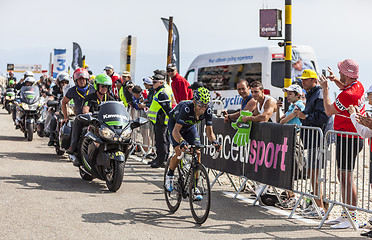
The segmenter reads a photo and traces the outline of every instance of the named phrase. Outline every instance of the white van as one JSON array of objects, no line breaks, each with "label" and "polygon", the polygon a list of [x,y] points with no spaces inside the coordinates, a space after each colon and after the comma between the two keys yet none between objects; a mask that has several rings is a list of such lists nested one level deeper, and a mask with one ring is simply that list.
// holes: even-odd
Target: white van
[{"label": "white van", "polygon": [[[191,64],[184,77],[191,83],[198,81],[200,82],[211,91],[212,98],[216,99],[221,99],[226,110],[235,110],[240,108],[241,98],[236,89],[236,84],[239,79],[246,79],[250,82],[254,80],[262,81],[266,93],[276,98],[285,96],[281,89],[284,87],[284,48],[276,46],[261,47],[219,52],[199,55]],[[316,71],[319,71],[317,60],[312,47],[308,46],[294,46],[300,53],[302,59],[312,63]]]}]

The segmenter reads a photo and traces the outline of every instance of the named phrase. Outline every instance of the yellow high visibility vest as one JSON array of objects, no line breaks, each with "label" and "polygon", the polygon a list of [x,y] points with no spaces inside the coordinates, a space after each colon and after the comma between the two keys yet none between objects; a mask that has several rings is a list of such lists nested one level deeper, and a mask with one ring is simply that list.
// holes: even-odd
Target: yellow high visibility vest
[{"label": "yellow high visibility vest", "polygon": [[[171,98],[170,94],[169,94],[167,89],[164,87],[155,94],[154,96],[148,112],[148,118],[155,124],[157,121],[157,117],[159,110],[164,111],[165,115],[165,117],[164,124],[167,125],[169,118],[168,116],[162,108],[158,101],[158,95],[162,92],[166,93],[167,94],[169,98]],[[171,100],[169,103],[170,107],[171,105]]]},{"label": "yellow high visibility vest", "polygon": [[124,94],[124,89],[123,91],[124,87],[122,86],[119,91],[119,97],[120,99],[123,103],[125,107],[128,107],[128,104],[126,98]]}]

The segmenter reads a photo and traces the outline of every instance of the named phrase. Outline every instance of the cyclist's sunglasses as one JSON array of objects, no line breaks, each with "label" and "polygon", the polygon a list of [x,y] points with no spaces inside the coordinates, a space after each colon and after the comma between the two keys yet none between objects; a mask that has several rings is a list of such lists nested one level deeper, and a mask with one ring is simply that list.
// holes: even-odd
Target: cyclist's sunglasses
[{"label": "cyclist's sunglasses", "polygon": [[206,108],[210,105],[208,104],[206,104],[196,101],[197,106],[199,106],[201,108]]}]

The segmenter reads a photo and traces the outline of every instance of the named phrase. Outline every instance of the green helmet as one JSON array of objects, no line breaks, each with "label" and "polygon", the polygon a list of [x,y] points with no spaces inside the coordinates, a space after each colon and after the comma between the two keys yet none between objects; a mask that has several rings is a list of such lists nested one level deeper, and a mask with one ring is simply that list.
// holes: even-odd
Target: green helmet
[{"label": "green helmet", "polygon": [[204,104],[208,104],[210,101],[210,92],[207,88],[203,87],[201,87],[196,90],[195,90],[193,94],[194,98],[196,101]]},{"label": "green helmet", "polygon": [[94,84],[97,91],[98,86],[97,86],[98,84],[103,85],[111,86],[112,85],[112,81],[110,77],[108,75],[104,74],[100,74],[96,76],[94,83]]}]

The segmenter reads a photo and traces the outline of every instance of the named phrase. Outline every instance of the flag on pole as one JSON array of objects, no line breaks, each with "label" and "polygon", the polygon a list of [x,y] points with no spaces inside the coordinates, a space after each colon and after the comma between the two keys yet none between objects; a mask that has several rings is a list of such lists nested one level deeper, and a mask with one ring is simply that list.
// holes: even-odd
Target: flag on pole
[{"label": "flag on pole", "polygon": [[71,65],[72,69],[75,70],[78,68],[83,67],[82,51],[78,43],[73,42],[73,57]]},{"label": "flag on pole", "polygon": [[56,78],[59,73],[65,71],[66,71],[66,49],[54,49],[54,53],[53,70],[53,78]]},{"label": "flag on pole", "polygon": [[[172,58],[171,62],[177,65],[178,72],[180,72],[180,68],[179,47],[180,44],[178,43],[180,42],[179,35],[176,25],[173,22],[173,33],[172,52]],[[161,18],[167,30],[168,32],[169,30],[169,19],[163,18]]]}]

